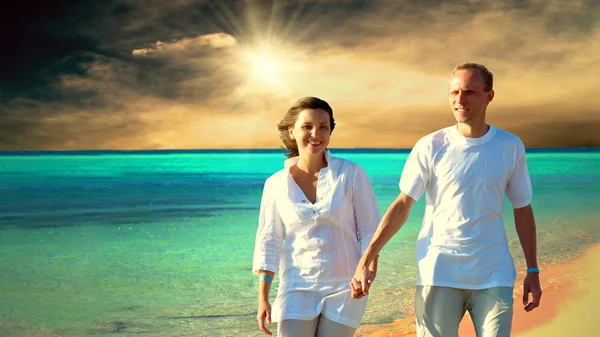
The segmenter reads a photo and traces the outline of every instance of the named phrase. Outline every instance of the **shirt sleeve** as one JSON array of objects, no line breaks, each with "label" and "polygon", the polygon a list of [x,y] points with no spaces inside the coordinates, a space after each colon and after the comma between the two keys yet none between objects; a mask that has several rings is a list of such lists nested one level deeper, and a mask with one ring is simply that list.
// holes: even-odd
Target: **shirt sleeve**
[{"label": "shirt sleeve", "polygon": [[411,151],[405,163],[401,176],[399,185],[401,192],[403,192],[416,201],[420,198],[425,191],[429,178],[429,161],[427,152],[427,148],[422,140],[420,140]]},{"label": "shirt sleeve", "polygon": [[373,189],[370,181],[364,169],[359,165],[356,166],[352,187],[352,200],[354,211],[356,226],[357,236],[362,256],[368,247],[380,221],[380,214]]},{"label": "shirt sleeve", "polygon": [[513,205],[513,208],[519,208],[527,206],[531,203],[532,197],[532,187],[528,170],[526,158],[526,153],[523,145],[521,143],[520,153],[521,153],[512,170],[507,184],[506,193],[508,197]]},{"label": "shirt sleeve", "polygon": [[284,238],[284,225],[278,211],[275,196],[277,185],[270,177],[265,183],[262,196],[260,210],[258,228],[256,236],[254,253],[253,266],[252,270],[255,275],[258,275],[259,270],[266,270],[271,271],[277,274],[279,266],[282,243]]}]

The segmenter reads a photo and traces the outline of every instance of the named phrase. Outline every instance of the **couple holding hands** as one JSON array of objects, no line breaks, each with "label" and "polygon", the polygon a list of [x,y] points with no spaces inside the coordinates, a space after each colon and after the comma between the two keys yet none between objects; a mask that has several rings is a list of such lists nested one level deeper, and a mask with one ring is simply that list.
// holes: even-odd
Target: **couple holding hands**
[{"label": "couple holding hands", "polygon": [[[400,193],[381,218],[371,184],[363,168],[353,162],[332,156],[327,148],[335,123],[332,109],[325,101],[312,97],[302,98],[291,107],[278,125],[280,137],[289,153],[282,169],[266,180],[263,192],[254,254],[253,273],[259,277],[258,320],[259,329],[268,335],[273,335],[265,324],[278,321],[278,335],[284,337],[340,337],[353,336],[365,311],[369,290],[375,279],[380,250],[405,223],[414,204],[425,192],[426,208],[416,247],[418,269],[414,299],[417,336],[445,337],[458,336],[458,327],[466,311],[470,313],[477,336],[493,337],[510,336],[513,311],[513,290],[516,274],[514,262],[509,251],[503,217],[504,194],[508,196],[514,210],[514,221],[528,268],[524,283],[523,305],[528,312],[540,304],[541,292],[536,254],[536,228],[531,204],[532,192],[524,145],[517,136],[486,123],[486,109],[494,97],[492,73],[484,66],[476,63],[464,63],[455,67],[450,79],[449,103],[457,123],[422,137],[410,152],[399,181]],[[269,302],[271,284],[276,274],[280,276],[278,293],[272,307]]]}]

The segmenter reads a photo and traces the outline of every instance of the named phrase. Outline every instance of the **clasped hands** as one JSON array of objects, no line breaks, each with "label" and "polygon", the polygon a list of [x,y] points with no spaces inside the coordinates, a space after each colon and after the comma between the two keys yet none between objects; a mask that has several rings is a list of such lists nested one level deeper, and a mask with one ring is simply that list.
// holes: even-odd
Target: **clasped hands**
[{"label": "clasped hands", "polygon": [[377,271],[377,257],[367,268],[362,258],[357,267],[354,275],[352,280],[350,284],[353,298],[358,299],[362,298],[364,296],[368,295],[369,289],[375,279]]}]

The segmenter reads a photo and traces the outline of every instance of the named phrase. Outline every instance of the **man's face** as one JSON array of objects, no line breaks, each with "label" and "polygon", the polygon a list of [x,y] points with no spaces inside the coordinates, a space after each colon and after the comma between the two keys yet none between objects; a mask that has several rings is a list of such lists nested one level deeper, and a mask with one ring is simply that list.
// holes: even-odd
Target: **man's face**
[{"label": "man's face", "polygon": [[492,100],[494,96],[493,89],[485,93],[485,83],[482,76],[478,70],[465,69],[457,70],[452,76],[450,82],[449,102],[454,116],[458,123],[465,123],[469,124],[474,122],[481,121],[485,122],[485,113],[487,106]]}]

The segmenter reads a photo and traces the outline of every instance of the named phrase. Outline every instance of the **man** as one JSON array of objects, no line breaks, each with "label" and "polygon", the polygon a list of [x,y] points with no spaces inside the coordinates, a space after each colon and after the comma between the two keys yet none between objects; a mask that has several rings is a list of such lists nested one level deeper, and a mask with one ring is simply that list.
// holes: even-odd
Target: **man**
[{"label": "man", "polygon": [[[459,323],[467,310],[470,314],[478,336],[509,336],[512,324],[513,304],[513,290],[516,273],[513,260],[510,254],[503,221],[504,193],[508,196],[514,209],[514,220],[528,268],[524,284],[523,304],[528,312],[540,305],[541,291],[536,256],[536,228],[532,209],[530,205],[532,192],[526,161],[524,145],[518,137],[486,123],[486,108],[494,97],[492,73],[482,64],[466,63],[455,67],[450,80],[449,102],[457,124],[432,133],[419,140],[409,155],[400,180],[400,194],[386,212],[368,248],[358,264],[352,285],[354,298],[359,298],[367,294],[376,272],[367,268],[383,247],[405,222],[414,203],[426,192],[426,210],[417,243],[418,274],[415,295],[415,308],[418,336],[458,336]],[[533,298],[528,304],[530,292]]]}]

